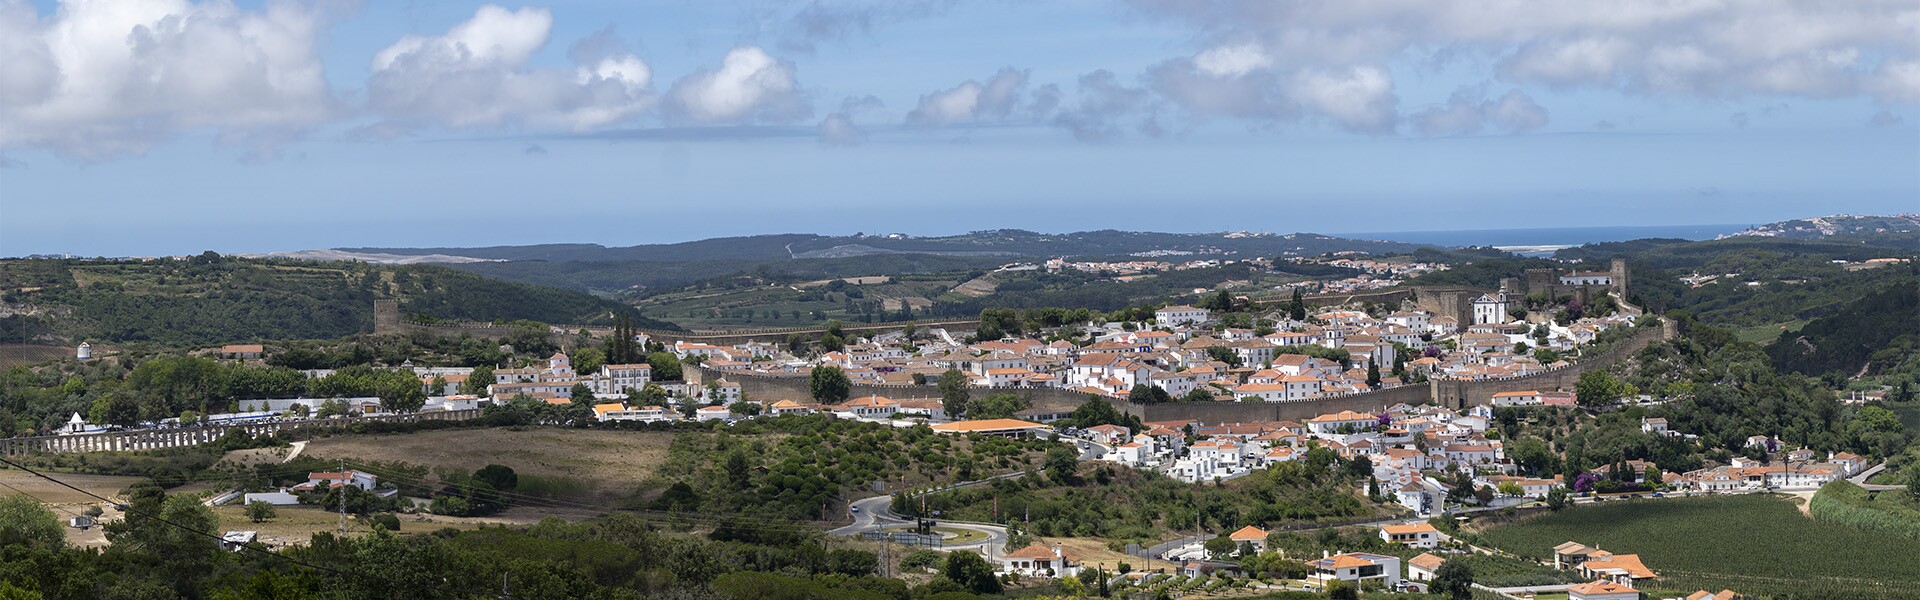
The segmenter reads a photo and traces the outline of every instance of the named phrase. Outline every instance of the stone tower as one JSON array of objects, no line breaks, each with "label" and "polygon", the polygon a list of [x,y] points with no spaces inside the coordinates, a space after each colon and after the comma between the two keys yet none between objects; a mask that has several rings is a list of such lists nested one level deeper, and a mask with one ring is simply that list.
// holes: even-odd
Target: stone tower
[{"label": "stone tower", "polygon": [[1558,283],[1553,271],[1549,269],[1528,269],[1524,271],[1526,288],[1524,294],[1544,294],[1551,297],[1554,293],[1553,286]]},{"label": "stone tower", "polygon": [[374,322],[376,334],[387,333],[398,333],[401,329],[400,313],[397,300],[391,299],[375,299],[374,304]]},{"label": "stone tower", "polygon": [[1616,258],[1611,261],[1610,271],[1611,287],[1619,296],[1623,300],[1629,297],[1629,273],[1626,260],[1622,258]]}]

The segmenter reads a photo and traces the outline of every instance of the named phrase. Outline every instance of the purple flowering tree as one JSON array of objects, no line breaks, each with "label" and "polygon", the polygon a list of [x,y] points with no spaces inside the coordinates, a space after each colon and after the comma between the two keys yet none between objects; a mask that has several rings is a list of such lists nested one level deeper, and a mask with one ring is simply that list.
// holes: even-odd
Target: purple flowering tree
[{"label": "purple flowering tree", "polygon": [[1583,493],[1593,491],[1601,477],[1591,472],[1584,472],[1575,479],[1573,487],[1574,491]]}]

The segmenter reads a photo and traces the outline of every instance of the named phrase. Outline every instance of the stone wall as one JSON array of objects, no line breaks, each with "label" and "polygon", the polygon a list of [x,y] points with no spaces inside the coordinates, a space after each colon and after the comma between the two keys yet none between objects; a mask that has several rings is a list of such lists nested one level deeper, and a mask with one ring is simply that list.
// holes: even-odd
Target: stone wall
[{"label": "stone wall", "polygon": [[1437,381],[1432,383],[1432,402],[1456,408],[1489,403],[1492,395],[1499,392],[1536,390],[1540,391],[1571,390],[1576,385],[1581,374],[1590,369],[1610,367],[1629,358],[1643,348],[1674,336],[1675,330],[1672,321],[1666,321],[1661,328],[1637,331],[1634,335],[1595,355],[1589,356],[1566,368],[1512,379],[1496,380]]},{"label": "stone wall", "polygon": [[1288,420],[1299,420],[1322,414],[1347,410],[1378,413],[1388,406],[1403,403],[1416,405],[1428,402],[1430,394],[1427,385],[1417,384],[1373,392],[1335,398],[1296,402],[1238,402],[1174,403],[1143,405],[1121,402],[1119,408],[1146,421],[1195,420],[1207,423]]},{"label": "stone wall", "polygon": [[[642,329],[636,330],[662,343],[683,341],[721,346],[730,346],[749,342],[784,343],[790,335],[798,333],[815,339],[826,332],[825,326],[809,327],[771,328],[743,329],[739,330],[677,331]],[[974,331],[979,325],[979,319],[956,319],[951,320],[899,322],[864,324],[860,323],[843,323],[842,330],[850,334],[869,334],[903,330],[910,323],[922,331],[933,329],[944,329],[956,335]]]},{"label": "stone wall", "polygon": [[[789,377],[779,377],[753,373],[708,371],[693,365],[685,365],[685,379],[690,383],[702,383],[708,379],[721,377],[740,385],[748,400],[765,404],[784,399],[807,403],[813,402],[808,377],[805,373]],[[1089,396],[1084,393],[1063,389],[1021,388],[969,388],[971,399],[981,399],[991,394],[1007,392],[1018,394],[1035,407],[1065,407],[1068,411],[1084,402]],[[876,395],[894,399],[938,399],[940,395],[937,385],[907,385],[895,386],[853,385],[849,396],[856,398]]]}]

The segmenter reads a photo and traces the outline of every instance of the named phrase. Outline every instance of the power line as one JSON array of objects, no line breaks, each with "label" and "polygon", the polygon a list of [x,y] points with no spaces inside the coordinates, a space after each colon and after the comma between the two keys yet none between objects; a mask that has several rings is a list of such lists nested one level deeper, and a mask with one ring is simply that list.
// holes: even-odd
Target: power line
[{"label": "power line", "polygon": [[39,502],[44,505],[49,506],[75,517],[83,516],[56,504],[49,502],[34,495],[33,494],[4,482],[0,482],[0,486],[5,487],[21,495],[32,499]]}]

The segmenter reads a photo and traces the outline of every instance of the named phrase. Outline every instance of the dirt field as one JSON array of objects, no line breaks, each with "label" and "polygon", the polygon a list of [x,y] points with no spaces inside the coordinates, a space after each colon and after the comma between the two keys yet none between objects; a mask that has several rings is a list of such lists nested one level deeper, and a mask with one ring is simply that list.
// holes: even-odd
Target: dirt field
[{"label": "dirt field", "polygon": [[[0,469],[0,497],[23,492],[44,502],[64,524],[70,516],[83,513],[88,507],[99,506],[102,510],[101,523],[118,520],[119,514],[109,505],[83,494],[15,469]],[[108,498],[117,498],[120,491],[140,481],[141,478],[61,473],[48,473],[60,480]],[[107,545],[102,528],[96,526],[85,531],[69,527],[66,530],[68,544],[78,547],[103,547]]]},{"label": "dirt field", "polygon": [[[63,358],[72,358],[75,348],[60,346],[21,344],[0,344],[0,368],[7,368],[18,365],[31,365],[43,363]],[[95,348],[96,356],[100,355],[101,349]]]},{"label": "dirt field", "polygon": [[324,459],[388,461],[472,470],[494,463],[511,467],[521,476],[560,478],[577,482],[601,497],[616,498],[626,496],[664,461],[673,434],[657,432],[629,432],[541,428],[519,431],[497,428],[493,429],[429,431],[411,434],[338,436],[311,441],[301,455]]},{"label": "dirt field", "polygon": [[1108,549],[1105,540],[1086,538],[1039,538],[1039,543],[1050,545],[1056,543],[1062,544],[1073,557],[1089,565],[1105,565],[1107,569],[1112,569],[1122,562],[1128,563],[1134,571],[1153,571],[1157,569],[1165,569],[1170,573],[1175,572],[1181,565],[1166,561],[1149,559],[1128,555]]}]

